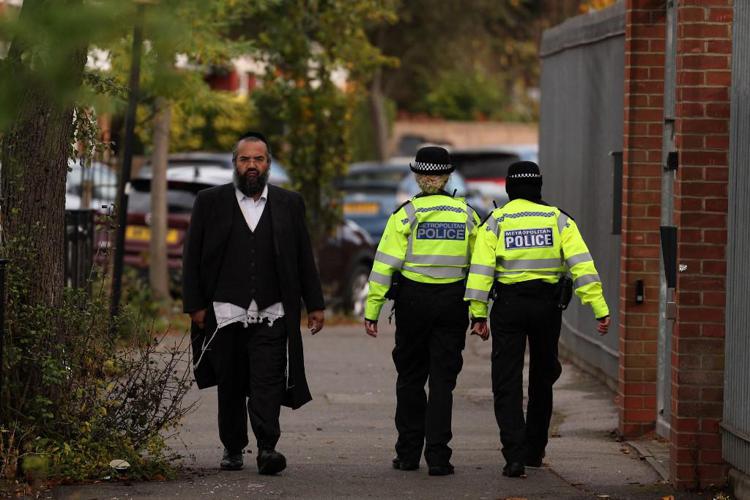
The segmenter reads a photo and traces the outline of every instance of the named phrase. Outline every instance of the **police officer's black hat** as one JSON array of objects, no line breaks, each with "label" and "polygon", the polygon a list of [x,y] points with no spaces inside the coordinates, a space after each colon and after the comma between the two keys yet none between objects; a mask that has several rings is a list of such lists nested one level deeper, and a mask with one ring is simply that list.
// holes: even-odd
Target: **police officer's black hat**
[{"label": "police officer's black hat", "polygon": [[427,146],[419,149],[416,155],[415,162],[410,164],[411,170],[416,173],[426,175],[441,175],[450,174],[454,169],[450,159],[450,155],[446,149],[438,146]]},{"label": "police officer's black hat", "polygon": [[534,201],[541,198],[542,176],[538,165],[531,161],[518,161],[510,165],[506,177],[506,190],[511,200],[518,198],[528,199]]}]

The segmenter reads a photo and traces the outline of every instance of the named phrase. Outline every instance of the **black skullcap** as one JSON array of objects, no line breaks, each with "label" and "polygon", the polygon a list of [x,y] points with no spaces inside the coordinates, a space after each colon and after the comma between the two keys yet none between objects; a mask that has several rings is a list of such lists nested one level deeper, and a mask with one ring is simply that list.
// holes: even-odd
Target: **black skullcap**
[{"label": "black skullcap", "polygon": [[265,135],[260,132],[254,131],[248,131],[242,134],[238,140],[240,142],[246,139],[254,138],[259,140],[266,145],[268,154],[271,155],[271,148],[269,143]]},{"label": "black skullcap", "polygon": [[410,164],[410,167],[413,172],[426,175],[442,175],[449,174],[455,169],[451,163],[450,156],[446,149],[438,146],[427,146],[419,149],[416,155],[415,162]]},{"label": "black skullcap", "polygon": [[518,161],[510,165],[506,177],[506,190],[510,200],[521,198],[533,201],[541,200],[542,175],[537,164],[531,161]]}]

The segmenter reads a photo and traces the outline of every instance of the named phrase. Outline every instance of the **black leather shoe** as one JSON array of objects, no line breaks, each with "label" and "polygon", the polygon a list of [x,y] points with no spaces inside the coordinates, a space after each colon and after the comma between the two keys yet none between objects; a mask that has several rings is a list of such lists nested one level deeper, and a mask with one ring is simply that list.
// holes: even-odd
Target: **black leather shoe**
[{"label": "black leather shoe", "polygon": [[273,475],[283,471],[286,467],[286,460],[284,455],[274,450],[259,450],[257,460],[258,472],[263,475]]},{"label": "black leather shoe", "polygon": [[410,471],[419,469],[419,461],[411,461],[401,458],[397,456],[393,459],[392,464],[394,469],[405,471]]},{"label": "black leather shoe", "polygon": [[543,459],[545,455],[544,449],[541,453],[529,453],[531,452],[526,453],[525,466],[533,468],[541,468],[543,465]]},{"label": "black leather shoe", "polygon": [[430,465],[429,467],[428,474],[431,476],[442,476],[454,474],[454,468],[452,464],[449,463],[444,465]]},{"label": "black leather shoe", "polygon": [[242,451],[236,452],[232,452],[226,448],[225,448],[223,453],[223,457],[220,463],[220,468],[223,470],[233,470],[231,471],[241,470],[243,467],[243,460]]},{"label": "black leather shoe", "polygon": [[523,464],[519,462],[512,462],[505,465],[502,472],[503,476],[510,477],[521,477],[525,476],[525,469]]},{"label": "black leather shoe", "polygon": [[541,456],[534,456],[532,457],[528,457],[525,461],[525,466],[533,468],[541,468],[543,465],[543,457]]}]

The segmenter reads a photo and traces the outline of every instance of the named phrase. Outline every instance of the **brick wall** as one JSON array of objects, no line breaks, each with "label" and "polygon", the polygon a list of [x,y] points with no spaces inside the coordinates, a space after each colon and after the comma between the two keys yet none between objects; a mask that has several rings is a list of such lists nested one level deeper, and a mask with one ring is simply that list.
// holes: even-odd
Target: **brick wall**
[{"label": "brick wall", "polygon": [[[660,240],[661,152],[663,113],[665,11],[663,0],[632,0],[626,5],[624,127],[623,174],[623,205],[619,317],[620,359],[618,390],[619,430],[624,437],[637,437],[653,429],[656,421],[656,378],[660,265]],[[635,304],[635,283],[641,279],[645,286],[645,300],[643,304]]]},{"label": "brick wall", "polygon": [[681,0],[678,14],[676,140],[680,161],[675,189],[675,220],[678,227],[678,262],[688,268],[678,275],[676,298],[678,306],[672,345],[672,395],[671,476],[677,486],[687,488],[725,483],[726,469],[721,456],[721,438],[718,424],[722,417],[724,362],[724,339],[727,215],[727,197],[731,64],[732,0]]}]

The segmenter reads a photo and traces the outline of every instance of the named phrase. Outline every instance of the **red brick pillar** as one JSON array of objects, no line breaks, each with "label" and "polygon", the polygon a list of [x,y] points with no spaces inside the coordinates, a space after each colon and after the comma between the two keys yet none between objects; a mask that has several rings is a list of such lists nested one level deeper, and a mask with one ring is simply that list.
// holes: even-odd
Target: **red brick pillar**
[{"label": "red brick pillar", "polygon": [[[660,235],[661,151],[663,120],[664,44],[666,11],[663,0],[630,0],[626,5],[623,182],[623,210],[621,248],[619,320],[620,353],[618,390],[619,430],[624,437],[639,436],[654,428],[656,417],[656,382],[660,265]],[[640,279],[645,284],[645,301],[641,305],[635,302],[635,286]]]},{"label": "red brick pillar", "polygon": [[677,487],[690,488],[725,483],[726,469],[721,457],[721,438],[719,428],[723,404],[725,295],[727,222],[727,196],[731,66],[732,0],[681,0],[678,12],[676,142],[680,154],[675,191],[675,220],[678,227],[678,263],[688,268],[679,273],[676,291],[677,317],[672,339],[671,477]]}]

